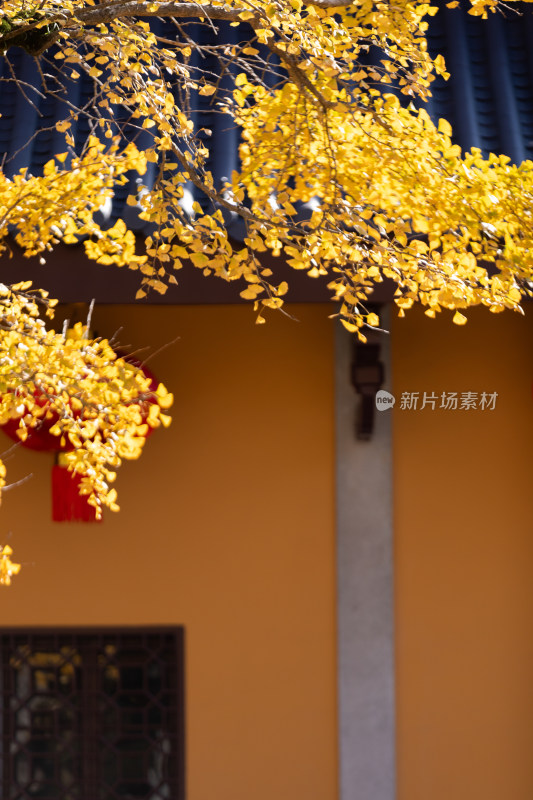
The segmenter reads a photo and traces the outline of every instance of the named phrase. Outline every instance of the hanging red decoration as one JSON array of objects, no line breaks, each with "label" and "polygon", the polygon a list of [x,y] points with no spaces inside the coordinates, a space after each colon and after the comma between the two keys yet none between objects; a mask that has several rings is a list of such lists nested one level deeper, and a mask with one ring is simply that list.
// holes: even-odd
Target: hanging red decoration
[{"label": "hanging red decoration", "polygon": [[[58,420],[58,415],[54,412],[49,412],[49,418],[43,417],[37,426],[28,430],[28,435],[23,444],[26,448],[37,451],[42,451],[53,452],[61,449],[66,451],[73,449],[71,443],[65,443],[62,447],[60,443],[60,438],[50,433],[50,430]],[[1,430],[15,442],[20,444],[21,440],[17,433],[20,419],[26,412],[25,406],[23,412],[17,417],[10,419],[0,427]],[[35,390],[33,394],[35,403],[43,408],[47,407],[48,401],[44,392],[40,390]]]},{"label": "hanging red decoration", "polygon": [[80,495],[79,491],[82,480],[81,474],[71,472],[64,466],[57,459],[52,469],[52,520],[57,522],[68,521],[76,521],[91,522],[102,521],[96,519],[96,508],[89,504],[86,495]]},{"label": "hanging red decoration", "polygon": [[[52,471],[52,521],[70,521],[93,522],[98,521],[95,507],[88,503],[88,495],[81,495],[79,490],[83,479],[83,475],[69,471],[62,461],[61,454],[72,450],[74,445],[65,437],[53,435],[50,431],[59,419],[55,412],[49,412],[42,417],[38,425],[30,430],[26,439],[22,441],[17,434],[20,420],[25,412],[25,408],[18,417],[8,420],[0,429],[14,441],[31,450],[56,453],[55,462]],[[159,383],[152,372],[136,358],[116,349],[117,357],[123,359],[140,369],[150,381],[149,390],[155,392]],[[34,393],[35,402],[45,409],[48,401],[44,392],[37,390]],[[141,413],[143,420],[148,419],[150,405],[157,401],[148,399],[141,405]],[[147,426],[145,438],[149,436],[153,429]]]}]

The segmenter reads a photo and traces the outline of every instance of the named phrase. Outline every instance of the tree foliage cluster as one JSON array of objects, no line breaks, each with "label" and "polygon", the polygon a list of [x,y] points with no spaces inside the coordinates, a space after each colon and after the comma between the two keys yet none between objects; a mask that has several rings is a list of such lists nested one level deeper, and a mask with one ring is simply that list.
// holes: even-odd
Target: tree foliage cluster
[{"label": "tree foliage cluster", "polygon": [[[264,264],[263,253],[282,256],[293,269],[328,278],[342,324],[364,341],[366,328],[380,325],[366,303],[376,283],[392,280],[400,315],[419,302],[431,318],[443,309],[453,309],[455,323],[464,324],[466,308],[481,304],[493,312],[519,308],[523,298],[531,295],[533,238],[533,163],[512,164],[504,155],[460,151],[445,120],[433,123],[423,105],[437,76],[448,77],[443,57],[430,57],[425,36],[428,16],[439,12],[436,6],[408,0],[199,0],[4,0],[0,13],[0,50],[9,64],[11,48],[20,46],[37,59],[41,83],[35,90],[64,101],[64,117],[55,124],[65,144],[38,176],[23,170],[10,178],[0,169],[0,254],[7,254],[11,235],[28,256],[45,256],[59,243],[83,242],[88,256],[103,264],[124,266],[140,272],[139,298],[152,291],[164,293],[186,263],[226,281],[239,281],[240,296],[253,302],[260,323],[268,309],[281,309],[289,286]],[[20,438],[45,412],[58,415],[57,433],[77,444],[70,457],[72,468],[84,474],[84,488],[97,508],[117,506],[110,483],[119,459],[139,454],[140,406],[147,390],[141,374],[114,356],[107,343],[91,341],[81,327],[72,338],[46,330],[37,311],[41,302],[51,314],[52,301],[22,285],[0,288],[0,420],[20,414]],[[210,98],[212,111],[240,130],[240,167],[218,186],[209,168],[209,131],[197,129],[194,112],[199,97]],[[142,248],[122,219],[107,228],[96,213],[133,172],[139,176],[138,191],[126,201],[153,227]],[[222,20],[238,28],[237,43],[198,44],[190,24],[216,28]],[[83,72],[93,80],[93,94],[82,107],[73,107],[62,84],[78,80]],[[148,424],[166,424],[169,394],[162,388]],[[501,11],[498,0],[471,0],[469,13],[485,17]],[[237,217],[245,223],[245,240],[237,244],[228,233],[228,220]],[[172,21],[173,37],[158,36],[149,22],[156,17]],[[189,208],[183,199],[191,183],[206,201]],[[88,121],[90,133],[81,145],[73,131],[82,116]],[[141,182],[149,163],[157,165],[156,182]],[[20,84],[14,68],[8,81]],[[302,215],[302,202],[312,210]],[[44,394],[49,404],[36,402]]]}]

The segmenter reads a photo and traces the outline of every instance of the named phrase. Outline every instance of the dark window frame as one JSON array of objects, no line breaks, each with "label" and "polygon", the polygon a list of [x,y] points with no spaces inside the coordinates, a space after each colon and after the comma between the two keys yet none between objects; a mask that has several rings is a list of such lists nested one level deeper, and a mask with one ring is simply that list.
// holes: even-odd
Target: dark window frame
[{"label": "dark window frame", "polygon": [[[122,670],[133,665],[122,661],[125,647],[145,649],[145,658],[135,662],[134,667],[144,669],[142,680],[143,686],[147,686],[148,678],[147,668],[153,659],[153,647],[159,636],[161,651],[169,656],[168,663],[164,660],[164,677],[169,682],[165,692],[175,700],[170,706],[164,706],[165,729],[169,739],[173,744],[165,775],[170,791],[169,800],[185,800],[185,711],[184,630],[182,626],[87,626],[79,627],[65,626],[21,627],[7,627],[0,631],[0,788],[4,797],[12,797],[14,784],[12,742],[16,727],[15,716],[18,705],[13,701],[16,669],[12,664],[18,648],[29,648],[28,653],[60,653],[62,647],[74,647],[81,655],[74,693],[79,721],[77,742],[80,789],[75,800],[96,800],[101,797],[129,797],[118,793],[116,789],[106,789],[110,794],[104,795],[104,786],[98,780],[98,763],[103,764],[98,748],[104,737],[104,726],[99,720],[94,704],[97,697],[106,695],[98,685],[98,648],[115,647],[116,659]],[[161,796],[151,788],[146,795],[133,795],[141,800]],[[16,798],[41,797],[46,800],[51,796],[23,794],[17,787]],[[144,726],[140,734],[148,738],[149,726],[144,715]],[[30,725],[30,737],[39,738]],[[35,690],[30,698],[40,697]],[[30,666],[32,681],[35,670]],[[122,683],[122,674],[119,669],[119,678]]]}]

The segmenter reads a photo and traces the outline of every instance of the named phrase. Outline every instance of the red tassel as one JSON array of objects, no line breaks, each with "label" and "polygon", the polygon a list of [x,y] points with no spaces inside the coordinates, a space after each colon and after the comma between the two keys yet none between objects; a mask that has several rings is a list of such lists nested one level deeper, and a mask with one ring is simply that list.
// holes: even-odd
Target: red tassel
[{"label": "red tassel", "polygon": [[52,471],[52,521],[76,521],[93,522],[97,521],[95,507],[88,504],[88,495],[79,495],[79,489],[82,478],[80,474],[69,472],[65,467],[55,464]]}]

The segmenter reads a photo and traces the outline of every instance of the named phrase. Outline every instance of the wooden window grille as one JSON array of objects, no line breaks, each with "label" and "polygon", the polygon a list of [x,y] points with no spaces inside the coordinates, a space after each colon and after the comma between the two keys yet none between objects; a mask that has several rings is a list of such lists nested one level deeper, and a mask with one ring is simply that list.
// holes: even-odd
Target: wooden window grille
[{"label": "wooden window grille", "polygon": [[2,797],[10,800],[184,800],[183,630],[167,629],[81,631],[12,631],[1,634],[1,666],[0,723],[1,727],[0,782]]}]

